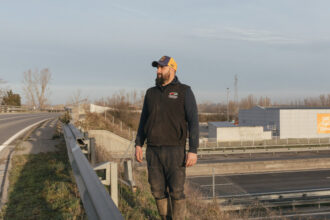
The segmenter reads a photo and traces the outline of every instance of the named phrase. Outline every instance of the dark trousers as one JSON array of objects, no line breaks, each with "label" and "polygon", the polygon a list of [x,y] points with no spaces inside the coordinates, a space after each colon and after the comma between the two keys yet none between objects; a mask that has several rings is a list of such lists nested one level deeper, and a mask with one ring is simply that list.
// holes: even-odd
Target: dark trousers
[{"label": "dark trousers", "polygon": [[185,198],[184,192],[185,174],[185,146],[148,146],[146,152],[146,156],[148,168],[148,180],[150,184],[152,193],[155,199],[161,199],[166,198],[170,195],[172,200],[173,199],[177,200]]}]

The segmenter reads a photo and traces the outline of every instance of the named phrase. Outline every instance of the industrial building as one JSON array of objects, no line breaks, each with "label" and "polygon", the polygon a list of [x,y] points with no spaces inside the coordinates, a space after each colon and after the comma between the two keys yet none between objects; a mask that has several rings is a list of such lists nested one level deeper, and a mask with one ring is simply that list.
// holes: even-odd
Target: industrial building
[{"label": "industrial building", "polygon": [[330,108],[319,108],[297,107],[267,107],[255,106],[254,108],[247,110],[239,110],[239,126],[262,126],[265,131],[271,131],[273,136],[277,136],[282,139],[289,138],[323,138],[330,137]]},{"label": "industrial building", "polygon": [[272,138],[272,135],[270,131],[265,132],[262,126],[237,126],[229,122],[208,122],[208,136],[209,142],[218,142],[241,141],[253,141],[268,140]]}]

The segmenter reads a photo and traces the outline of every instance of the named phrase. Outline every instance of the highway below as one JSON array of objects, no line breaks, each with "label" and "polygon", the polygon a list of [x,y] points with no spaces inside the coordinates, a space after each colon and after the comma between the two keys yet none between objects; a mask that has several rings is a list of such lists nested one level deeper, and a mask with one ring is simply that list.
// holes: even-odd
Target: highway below
[{"label": "highway below", "polygon": [[[326,150],[324,151],[298,152],[254,154],[218,155],[208,155],[199,157],[197,166],[188,169],[200,170],[196,174],[190,173],[187,178],[187,182],[194,188],[199,190],[203,199],[211,201],[216,198],[222,210],[232,211],[239,210],[249,210],[260,207],[272,210],[272,214],[262,217],[263,214],[257,218],[253,214],[248,218],[255,219],[330,219],[330,167],[326,164],[330,159],[330,151]],[[320,167],[314,166],[318,160]],[[275,167],[282,167],[277,171]]]},{"label": "highway below", "polygon": [[4,114],[0,114],[0,146],[4,144],[7,140],[16,134],[23,129],[33,124],[46,119],[51,119],[59,117],[59,113],[16,113],[18,114],[10,113],[11,114],[6,113]]},{"label": "highway below", "polygon": [[[270,194],[281,194],[291,192],[300,192],[319,190],[330,190],[330,170],[317,170],[313,171],[286,172],[274,173],[252,174],[226,175],[215,175],[215,197],[225,197],[249,195],[251,196],[255,195]],[[188,180],[194,185],[198,186],[203,194],[207,197],[212,197],[213,189],[213,181],[212,176],[200,176],[198,177],[189,177]]]}]

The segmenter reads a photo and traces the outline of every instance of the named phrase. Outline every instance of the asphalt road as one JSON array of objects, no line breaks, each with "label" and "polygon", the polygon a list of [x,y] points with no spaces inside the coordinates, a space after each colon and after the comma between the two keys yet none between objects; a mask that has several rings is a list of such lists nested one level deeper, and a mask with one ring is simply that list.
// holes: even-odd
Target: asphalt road
[{"label": "asphalt road", "polygon": [[[330,188],[330,170],[319,170],[315,171],[287,172],[275,173],[234,175],[222,176],[215,176],[215,194],[217,197],[233,195],[255,194],[276,193],[291,191],[299,191],[323,189]],[[198,187],[205,196],[212,197],[212,176],[207,177],[189,177],[188,180],[194,185]]]},{"label": "asphalt road", "polygon": [[59,113],[33,113],[35,114],[29,113],[20,113],[18,114],[0,114],[0,146],[7,140],[18,132],[26,127],[44,119],[53,118],[59,117]]}]

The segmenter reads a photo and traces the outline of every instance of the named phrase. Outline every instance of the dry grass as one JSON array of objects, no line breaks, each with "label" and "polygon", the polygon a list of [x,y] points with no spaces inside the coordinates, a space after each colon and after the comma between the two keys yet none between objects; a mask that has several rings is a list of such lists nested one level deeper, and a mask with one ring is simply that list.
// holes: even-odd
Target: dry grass
[{"label": "dry grass", "polygon": [[228,220],[235,219],[233,214],[231,214],[221,211],[221,209],[219,205],[218,205],[216,201],[213,201],[209,203],[204,203],[201,198],[202,198],[202,194],[197,190],[193,187],[190,186],[188,182],[185,185],[185,192],[187,199],[186,198],[187,204],[187,218],[193,220]]},{"label": "dry grass", "polygon": [[124,215],[125,219],[135,219],[140,220],[149,219],[154,220],[159,219],[159,217],[155,201],[151,193],[149,185],[147,181],[147,174],[145,170],[140,170],[135,172],[134,171],[135,180],[137,188],[136,192],[132,192],[126,185],[120,184],[119,187],[120,196],[119,203],[119,208],[122,214]]},{"label": "dry grass", "polygon": [[[112,132],[120,136],[129,140],[133,140],[131,139],[136,137],[132,137],[132,131],[136,131],[136,129],[128,126],[124,121],[122,125],[122,130],[120,126],[120,125],[115,123],[114,125],[112,122],[112,118],[107,117],[106,121],[104,118],[104,115],[95,113],[86,113],[85,118],[85,120],[83,121],[76,122],[75,126],[79,126],[85,130],[107,130]],[[128,131],[129,127],[131,132],[129,133]]]}]

